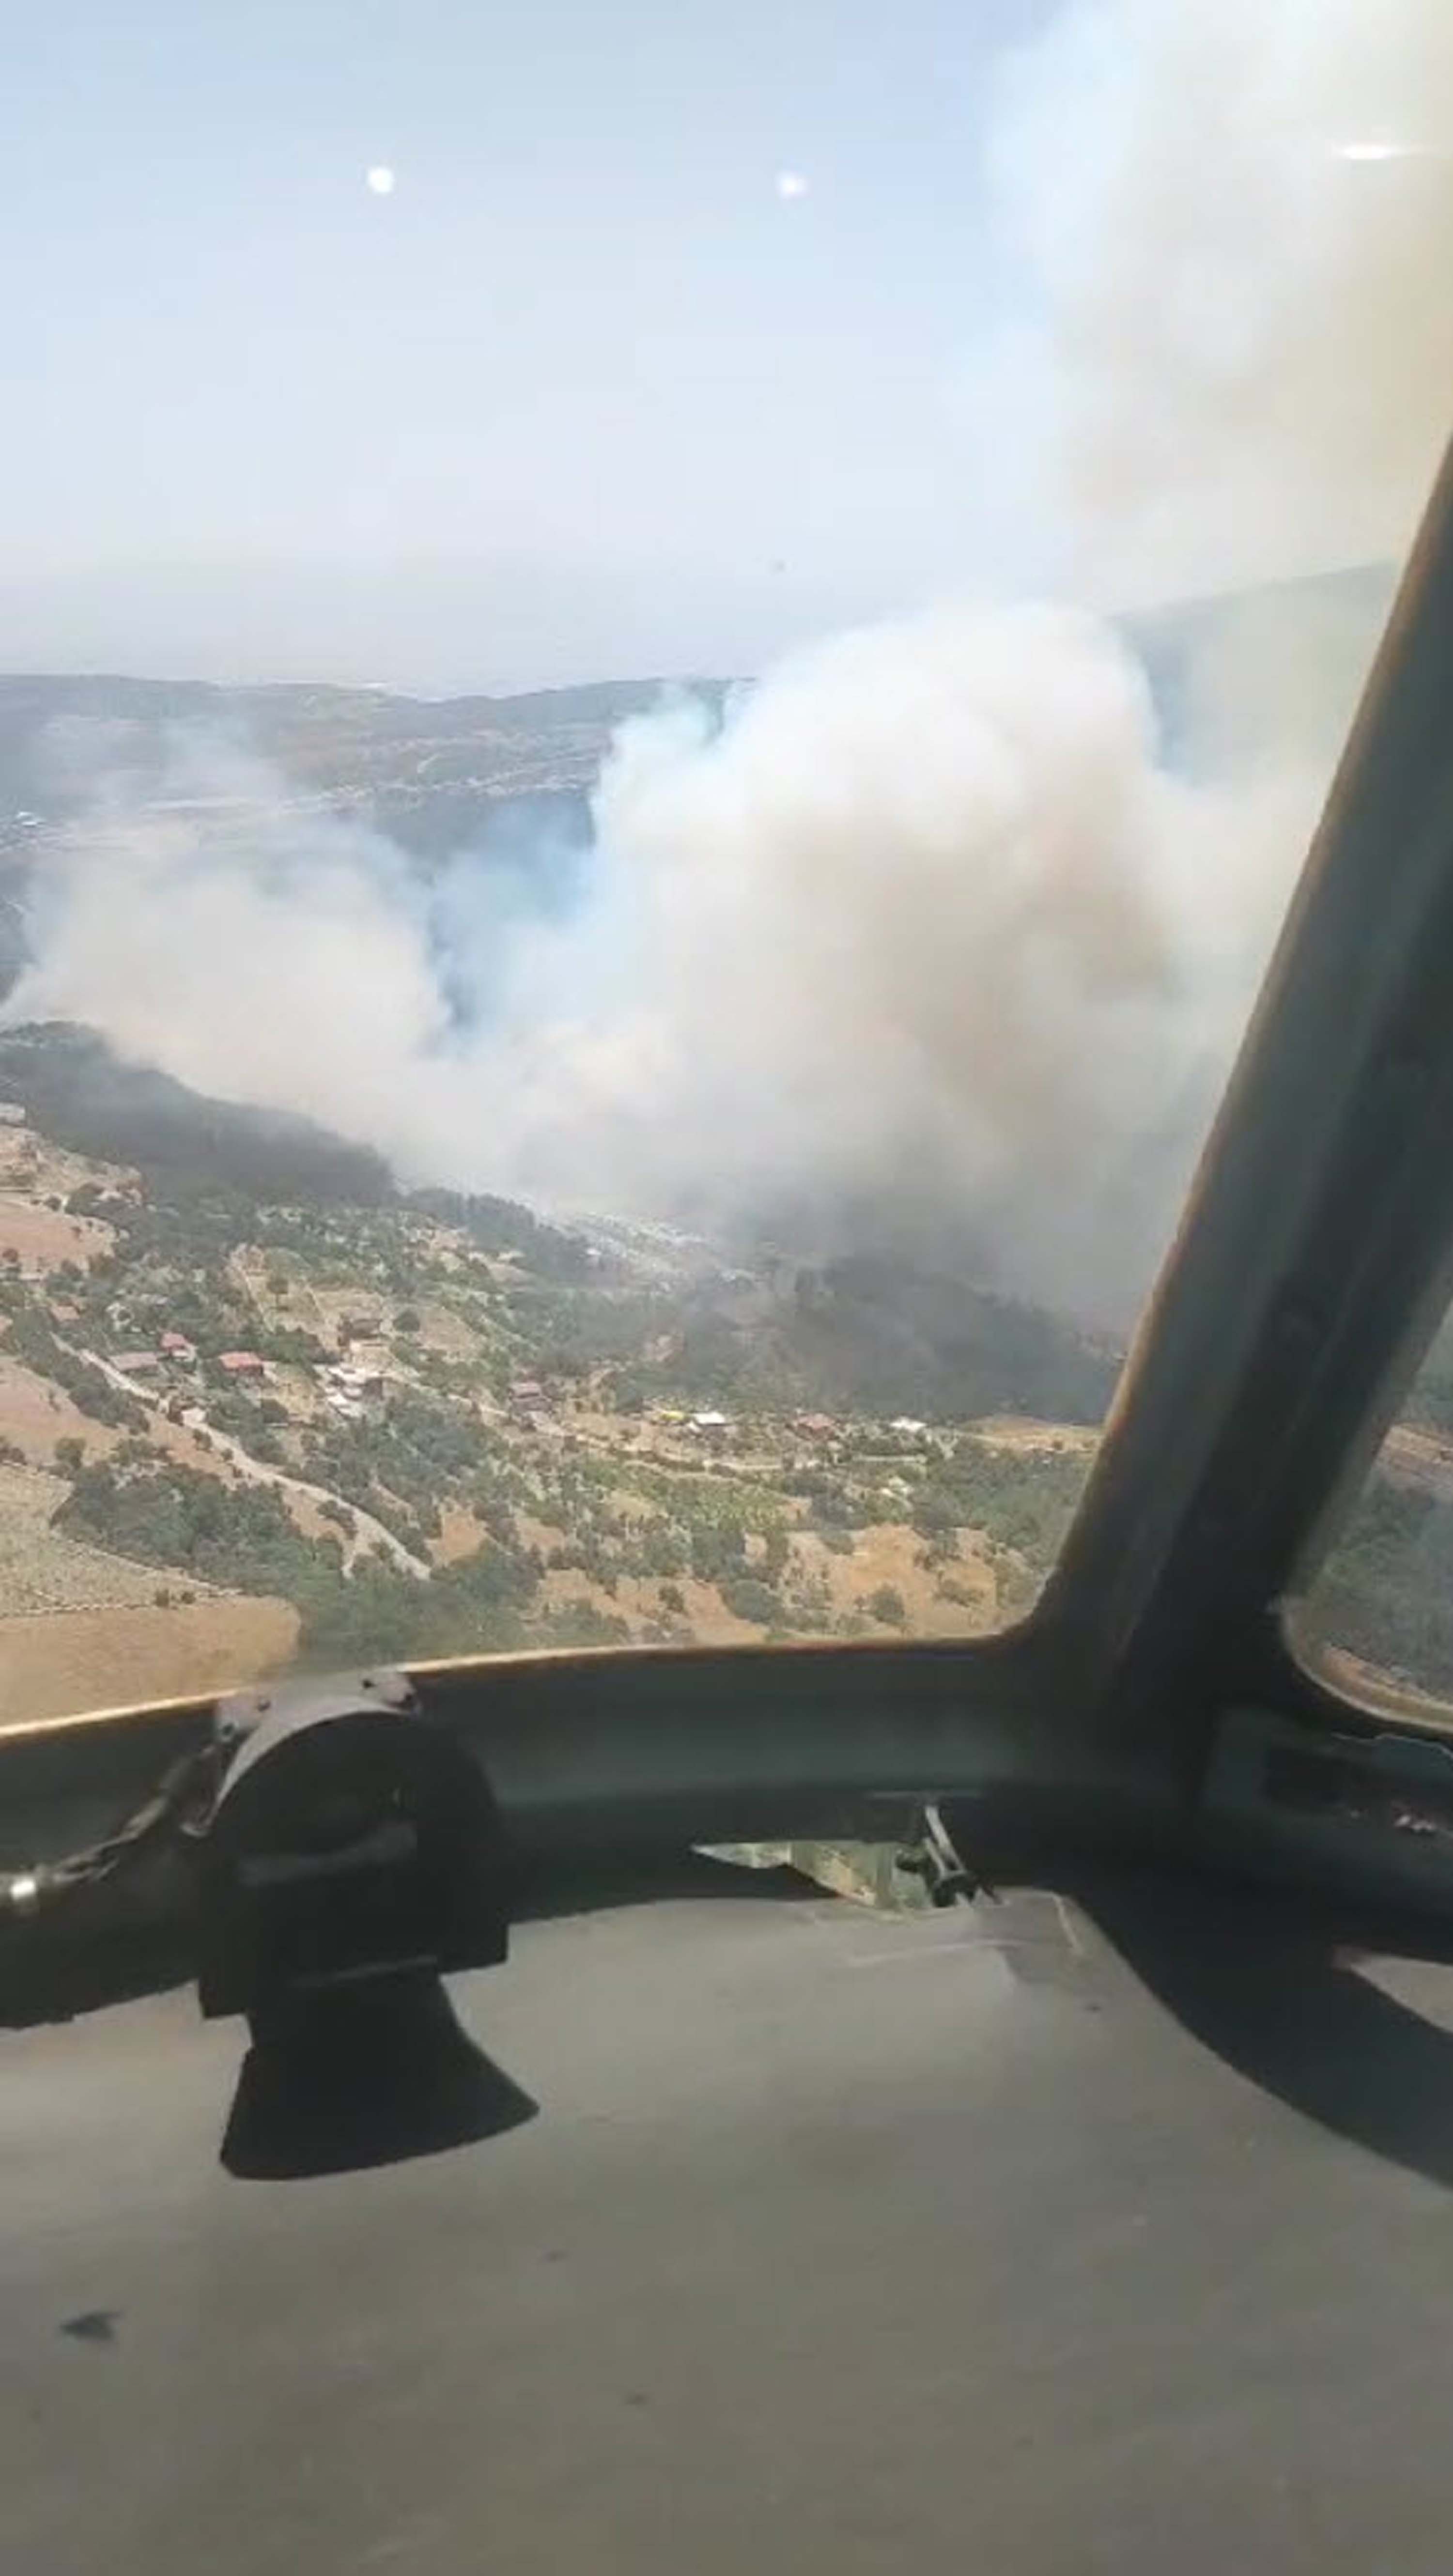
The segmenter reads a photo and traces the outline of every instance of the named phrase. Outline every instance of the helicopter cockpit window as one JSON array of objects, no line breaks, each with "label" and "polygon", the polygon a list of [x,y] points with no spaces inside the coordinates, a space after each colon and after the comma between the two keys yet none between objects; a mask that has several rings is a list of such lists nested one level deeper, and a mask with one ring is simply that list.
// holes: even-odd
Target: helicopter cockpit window
[{"label": "helicopter cockpit window", "polygon": [[[1368,20],[1177,0],[782,12],[543,6],[507,27],[480,13],[349,15],[320,0],[189,22],[139,0],[123,44],[94,0],[48,12],[8,64],[0,118],[14,264],[1,369],[11,515],[0,594],[0,1723],[205,1690],[283,1669],[539,1646],[978,1635],[1031,1612],[1083,1487],[1112,1390],[1277,930],[1447,428],[1453,59],[1444,9],[1409,0]],[[1383,1521],[1423,1507],[1389,1481]]]},{"label": "helicopter cockpit window", "polygon": [[1443,1323],[1311,1588],[1292,1613],[1292,1631],[1299,1650],[1312,1666],[1355,1700],[1397,1703],[1442,1726],[1453,1720],[1453,1328]]}]

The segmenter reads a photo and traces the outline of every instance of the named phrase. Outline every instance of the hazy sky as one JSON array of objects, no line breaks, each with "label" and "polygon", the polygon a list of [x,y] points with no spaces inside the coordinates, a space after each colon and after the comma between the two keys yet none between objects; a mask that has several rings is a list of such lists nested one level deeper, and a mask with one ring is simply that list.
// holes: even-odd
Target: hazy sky
[{"label": "hazy sky", "polygon": [[1043,21],[1046,0],[537,1],[508,9],[482,0],[56,1],[10,17],[0,109],[4,329],[0,341],[0,666],[373,679],[421,687],[504,686],[630,670],[753,668],[776,646],[844,615],[914,603],[954,582],[1023,572],[1034,541],[986,492],[972,355],[1015,292],[987,245],[983,147],[986,80],[997,55]]}]

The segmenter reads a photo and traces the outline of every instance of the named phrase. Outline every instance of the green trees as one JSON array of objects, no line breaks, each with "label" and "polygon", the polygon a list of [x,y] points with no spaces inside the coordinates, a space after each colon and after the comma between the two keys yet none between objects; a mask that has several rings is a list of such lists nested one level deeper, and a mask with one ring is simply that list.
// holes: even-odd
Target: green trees
[{"label": "green trees", "polygon": [[892,1584],[882,1583],[867,1596],[864,1605],[870,1616],[881,1623],[901,1627],[906,1624],[907,1610],[901,1592]]},{"label": "green trees", "polygon": [[260,1355],[271,1362],[317,1367],[329,1357],[326,1349],[314,1334],[294,1326],[259,1328],[255,1325],[248,1328],[251,1333],[251,1346],[258,1350]]},{"label": "green trees", "polygon": [[315,1570],[299,1604],[303,1612],[301,1646],[304,1659],[314,1664],[348,1664],[398,1660],[419,1653],[424,1624],[426,1586],[391,1563],[365,1557],[346,1580],[337,1574],[321,1580]]},{"label": "green trees", "polygon": [[147,1409],[136,1399],[122,1394],[92,1365],[79,1359],[59,1342],[33,1304],[25,1303],[13,1310],[6,1344],[10,1354],[67,1392],[79,1409],[95,1420],[116,1427],[144,1428],[148,1420]]},{"label": "green trees", "polygon": [[718,1588],[723,1602],[732,1615],[756,1625],[771,1626],[779,1619],[781,1607],[776,1594],[770,1586],[750,1574],[728,1574],[719,1581]]},{"label": "green trees", "polygon": [[831,1593],[826,1579],[821,1574],[803,1574],[793,1586],[790,1597],[790,1607],[794,1624],[810,1633],[823,1633],[831,1627],[833,1611]]},{"label": "green trees", "polygon": [[119,1472],[103,1460],[79,1468],[70,1495],[56,1516],[56,1526],[105,1549],[149,1563],[180,1569],[221,1587],[299,1599],[314,1579],[318,1555],[296,1528],[274,1490],[270,1486],[226,1484],[216,1477],[181,1466]]},{"label": "green trees", "polygon": [[560,1646],[606,1646],[628,1641],[629,1629],[625,1619],[601,1611],[584,1596],[564,1604],[541,1620],[538,1633],[543,1642]]},{"label": "green trees", "polygon": [[474,1501],[479,1470],[489,1456],[489,1441],[475,1415],[408,1390],[391,1396],[381,1415],[357,1421],[330,1420],[320,1433],[309,1433],[306,1446],[307,1473],[337,1490],[411,1546],[441,1529],[440,1498]]},{"label": "green trees", "polygon": [[913,1527],[927,1539],[941,1538],[956,1528],[977,1528],[1023,1555],[1040,1574],[1048,1571],[1057,1555],[1084,1482],[1089,1463],[1086,1455],[1051,1452],[1008,1454],[969,1434],[960,1439],[949,1457],[937,1460],[913,1499],[910,1512]]},{"label": "green trees", "polygon": [[764,1577],[770,1584],[779,1580],[788,1563],[789,1543],[786,1529],[779,1526],[768,1531],[763,1538],[762,1567]]},{"label": "green trees", "polygon": [[[314,1660],[360,1661],[429,1651],[463,1650],[458,1637],[430,1627],[435,1608],[459,1626],[458,1599],[470,1587],[467,1573],[434,1604],[429,1585],[387,1562],[366,1558],[345,1578],[338,1540],[309,1541],[298,1531],[273,1487],[231,1484],[185,1467],[117,1474],[106,1460],[82,1468],[55,1525],[106,1550],[190,1575],[219,1588],[269,1595],[293,1602],[301,1613],[303,1653]],[[530,1589],[529,1568],[480,1588],[493,1598]]]},{"label": "green trees", "polygon": [[690,1529],[691,1570],[700,1580],[718,1582],[743,1572],[745,1567],[745,1532],[739,1527],[712,1521],[696,1521]]},{"label": "green trees", "polygon": [[948,1535],[959,1526],[959,1501],[955,1493],[942,1483],[929,1482],[925,1484],[914,1497],[910,1515],[913,1527],[926,1539]]},{"label": "green trees", "polygon": [[540,1583],[539,1561],[524,1551],[510,1550],[493,1543],[436,1571],[431,1584],[430,1624],[440,1636],[472,1635],[501,1608],[519,1609],[529,1602]]},{"label": "green trees", "polygon": [[629,1550],[629,1559],[633,1570],[650,1577],[673,1578],[685,1571],[688,1558],[687,1541],[664,1521],[649,1525],[638,1533]]}]

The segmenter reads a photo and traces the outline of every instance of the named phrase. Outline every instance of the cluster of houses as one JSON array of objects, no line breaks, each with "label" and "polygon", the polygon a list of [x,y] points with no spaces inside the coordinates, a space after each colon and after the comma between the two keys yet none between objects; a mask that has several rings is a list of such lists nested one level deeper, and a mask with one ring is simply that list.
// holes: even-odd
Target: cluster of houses
[{"label": "cluster of houses", "polygon": [[[111,1355],[111,1366],[131,1378],[142,1381],[161,1377],[168,1367],[192,1370],[198,1366],[198,1350],[188,1337],[170,1329],[160,1334],[157,1348],[120,1351]],[[233,1380],[264,1379],[269,1375],[269,1367],[259,1354],[244,1349],[218,1353],[215,1366]]]},{"label": "cluster of houses", "polygon": [[[650,1408],[650,1419],[679,1438],[685,1435],[709,1449],[727,1446],[738,1426],[726,1412],[712,1406],[694,1411],[659,1403]],[[860,1419],[846,1421],[820,1410],[801,1410],[790,1414],[783,1428],[798,1446],[799,1459],[803,1449],[830,1450],[832,1445],[865,1428]],[[917,1449],[942,1438],[926,1420],[902,1414],[883,1426],[902,1442],[912,1442]]]},{"label": "cluster of houses", "polygon": [[325,1403],[343,1420],[356,1420],[362,1418],[369,1402],[381,1398],[384,1391],[383,1374],[379,1368],[355,1359],[348,1359],[322,1365],[316,1372]]},{"label": "cluster of houses", "polygon": [[[341,1355],[319,1363],[308,1372],[325,1407],[342,1421],[362,1420],[385,1393],[394,1355],[373,1318],[346,1316],[340,1322]],[[153,1349],[123,1350],[112,1355],[110,1365],[123,1376],[160,1394],[170,1384],[169,1410],[175,1411],[186,1392],[186,1379],[199,1384],[203,1368],[196,1346],[181,1331],[165,1330]],[[275,1384],[289,1413],[309,1410],[296,1371],[283,1371],[251,1349],[223,1351],[204,1365],[225,1381],[258,1389]],[[727,1447],[740,1426],[721,1408],[706,1405],[695,1410],[663,1403],[649,1407],[652,1422],[711,1451]],[[538,1376],[522,1374],[510,1379],[507,1412],[522,1429],[559,1436],[564,1429],[555,1393]],[[841,1439],[849,1426],[825,1411],[803,1410],[790,1415],[790,1430],[798,1442],[821,1447]],[[925,1420],[900,1414],[885,1427],[894,1434],[916,1444],[935,1437]],[[61,1320],[59,1303],[51,1311]]]},{"label": "cluster of houses", "polygon": [[[680,1406],[657,1404],[650,1407],[651,1420],[678,1433],[687,1433],[710,1443],[722,1443],[734,1429],[733,1418],[719,1408],[708,1407],[692,1411]],[[850,1426],[822,1411],[804,1410],[790,1415],[789,1428],[799,1439],[820,1443],[841,1438]],[[929,1424],[915,1417],[898,1416],[887,1427],[896,1434],[916,1438],[928,1434]]]},{"label": "cluster of houses", "polygon": [[[656,1418],[672,1422],[694,1434],[710,1439],[721,1440],[732,1430],[731,1417],[714,1407],[689,1414],[663,1407],[656,1409]],[[814,1442],[824,1442],[839,1439],[850,1426],[821,1411],[800,1411],[790,1416],[790,1428],[799,1438]],[[895,1434],[919,1439],[929,1432],[929,1424],[915,1417],[899,1416],[887,1426]]]},{"label": "cluster of houses", "polygon": [[[315,1378],[324,1402],[343,1419],[360,1419],[371,1401],[383,1397],[384,1373],[374,1361],[352,1357],[319,1365]],[[174,1331],[162,1332],[154,1349],[124,1350],[111,1355],[111,1366],[141,1386],[160,1385],[175,1368],[194,1373],[200,1363],[196,1347],[186,1336]],[[210,1365],[234,1384],[263,1386],[278,1382],[279,1370],[254,1350],[240,1349],[221,1352]]]}]

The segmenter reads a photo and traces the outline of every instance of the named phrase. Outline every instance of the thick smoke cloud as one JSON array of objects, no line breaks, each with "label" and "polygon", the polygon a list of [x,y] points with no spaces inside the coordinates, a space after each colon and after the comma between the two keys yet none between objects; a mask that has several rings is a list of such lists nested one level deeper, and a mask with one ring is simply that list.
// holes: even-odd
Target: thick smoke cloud
[{"label": "thick smoke cloud", "polygon": [[682,1210],[712,1221],[811,1199],[931,1234],[942,1215],[976,1213],[1005,1276],[1095,1312],[1116,1306],[1152,1218],[1133,1182],[1158,1125],[1177,1138],[1242,1004],[1245,938],[1310,816],[1311,796],[1285,777],[1223,793],[1179,779],[1160,759],[1144,673],[1110,628],[1075,611],[943,611],[841,636],[790,660],[713,722],[689,701],[623,727],[596,791],[592,888],[583,908],[554,924],[509,906],[489,865],[465,859],[430,885],[384,839],[328,817],[289,814],[281,783],[220,746],[181,742],[163,800],[93,813],[46,874],[38,960],[12,996],[11,1016],[71,1016],[212,1095],[299,1110],[383,1150],[404,1176],[517,1191],[561,1205]]},{"label": "thick smoke cloud", "polygon": [[995,455],[1012,418],[1027,507],[1050,512],[1081,586],[1111,605],[1198,595],[1341,564],[1401,558],[1448,432],[1453,368],[1453,13],[1435,0],[1072,0],[1006,68],[992,125],[991,155],[998,226],[1021,317],[995,350],[986,386]]},{"label": "thick smoke cloud", "polygon": [[[1308,592],[1263,593],[1196,631],[1171,748],[1124,633],[1078,609],[936,607],[796,653],[715,718],[686,700],[623,727],[597,788],[590,890],[568,922],[542,920],[476,858],[425,884],[387,843],[348,823],[288,813],[284,788],[223,745],[179,743],[169,808],[108,793],[47,879],[35,953],[9,1014],[87,1019],[123,1050],[221,1096],[302,1110],[382,1149],[404,1174],[570,1202],[716,1217],[809,1204],[888,1229],[962,1221],[1006,1281],[1088,1315],[1119,1318],[1145,1286],[1305,844],[1370,636]],[[1453,26],[1438,0],[1395,0],[1378,14],[1323,0],[1270,9],[1198,0],[1112,0],[1062,11],[1006,72],[992,147],[998,217],[1024,320],[971,368],[1009,510],[1033,508],[1086,597],[1167,599],[1402,550],[1435,464],[1453,372]]]}]

